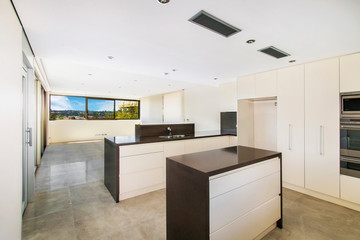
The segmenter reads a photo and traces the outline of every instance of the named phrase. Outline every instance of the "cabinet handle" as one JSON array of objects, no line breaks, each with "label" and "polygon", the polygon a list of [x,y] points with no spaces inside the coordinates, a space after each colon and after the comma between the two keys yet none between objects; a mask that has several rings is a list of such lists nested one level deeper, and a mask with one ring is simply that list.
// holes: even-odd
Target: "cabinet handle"
[{"label": "cabinet handle", "polygon": [[320,125],[320,155],[321,155],[325,154],[323,152],[323,127],[324,126]]},{"label": "cabinet handle", "polygon": [[292,126],[293,125],[289,124],[288,129],[288,150],[292,150]]},{"label": "cabinet handle", "polygon": [[28,144],[30,145],[28,146],[32,146],[32,128],[27,128],[26,133],[27,131],[28,135],[27,133],[28,141],[25,142]]}]

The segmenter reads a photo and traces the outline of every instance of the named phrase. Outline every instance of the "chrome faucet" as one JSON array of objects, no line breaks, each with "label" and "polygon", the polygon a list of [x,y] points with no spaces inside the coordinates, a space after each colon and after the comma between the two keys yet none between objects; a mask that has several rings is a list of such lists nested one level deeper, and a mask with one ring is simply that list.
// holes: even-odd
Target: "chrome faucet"
[{"label": "chrome faucet", "polygon": [[172,132],[171,127],[168,127],[167,130],[169,136],[172,136]]}]

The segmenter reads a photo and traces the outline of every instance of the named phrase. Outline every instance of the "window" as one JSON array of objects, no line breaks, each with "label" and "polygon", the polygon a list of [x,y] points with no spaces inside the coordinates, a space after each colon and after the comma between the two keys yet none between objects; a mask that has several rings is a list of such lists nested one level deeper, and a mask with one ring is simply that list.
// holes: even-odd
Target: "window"
[{"label": "window", "polygon": [[114,100],[100,99],[94,99],[88,98],[87,101],[88,119],[114,119]]},{"label": "window", "polygon": [[86,115],[85,98],[83,97],[60,96],[59,96],[51,95],[50,114],[50,120],[72,120],[85,119]]},{"label": "window", "polygon": [[115,103],[115,119],[139,119],[139,101],[132,101],[120,100],[116,100]]},{"label": "window", "polygon": [[103,98],[79,97],[51,95],[50,100],[50,120],[68,120],[73,119],[77,120],[79,119],[98,120],[105,119],[103,120],[114,119],[118,120],[125,119],[140,119],[139,109],[140,105],[140,100],[107,99]]}]

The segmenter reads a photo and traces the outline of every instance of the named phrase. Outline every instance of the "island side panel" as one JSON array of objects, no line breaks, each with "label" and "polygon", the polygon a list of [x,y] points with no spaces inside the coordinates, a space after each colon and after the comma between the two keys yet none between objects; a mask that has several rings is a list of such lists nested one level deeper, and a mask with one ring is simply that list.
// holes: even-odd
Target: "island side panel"
[{"label": "island side panel", "polygon": [[166,205],[167,233],[167,240],[209,240],[209,179],[205,174],[182,165],[167,158],[166,161]]},{"label": "island side panel", "polygon": [[113,143],[105,138],[105,143],[104,149],[105,147],[104,156],[104,183],[107,188],[115,201],[119,203],[119,149],[118,145]]}]

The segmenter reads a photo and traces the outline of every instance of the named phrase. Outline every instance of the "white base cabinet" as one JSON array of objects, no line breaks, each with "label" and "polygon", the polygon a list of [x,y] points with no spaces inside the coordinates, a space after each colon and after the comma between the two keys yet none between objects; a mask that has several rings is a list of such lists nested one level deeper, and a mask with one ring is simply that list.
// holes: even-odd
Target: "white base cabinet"
[{"label": "white base cabinet", "polygon": [[122,200],[164,188],[166,184],[166,157],[198,152],[228,147],[230,146],[230,136],[219,136],[215,137],[207,137],[194,139],[170,141],[157,143],[151,143],[119,146],[119,200]]},{"label": "white base cabinet", "polygon": [[340,197],[341,199],[360,204],[360,178],[350,177],[352,176],[341,175],[340,178],[340,186],[341,192]]},{"label": "white base cabinet", "polygon": [[281,191],[280,186],[281,179],[280,174],[280,159],[276,158],[259,163],[222,174],[211,176],[209,184],[209,193],[210,201],[209,205],[210,225],[210,240],[225,240],[238,239],[240,235],[242,239],[253,239],[279,220],[281,217],[281,200],[280,196]]}]

